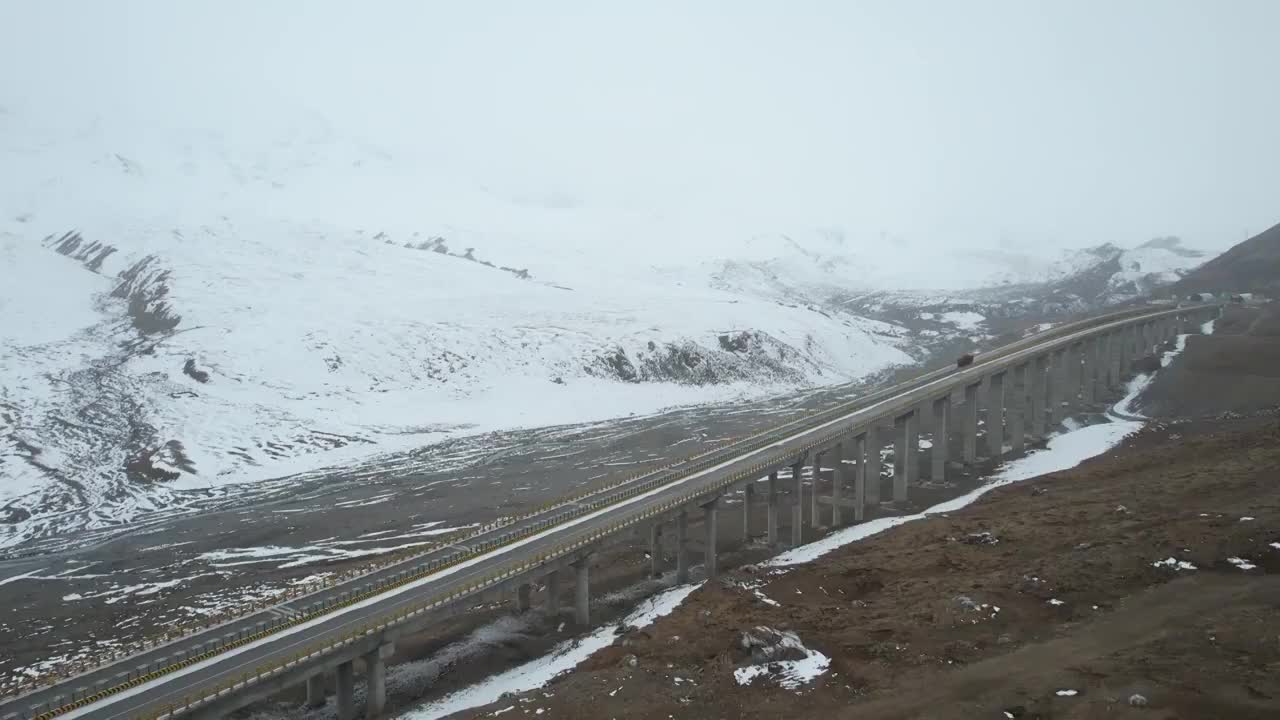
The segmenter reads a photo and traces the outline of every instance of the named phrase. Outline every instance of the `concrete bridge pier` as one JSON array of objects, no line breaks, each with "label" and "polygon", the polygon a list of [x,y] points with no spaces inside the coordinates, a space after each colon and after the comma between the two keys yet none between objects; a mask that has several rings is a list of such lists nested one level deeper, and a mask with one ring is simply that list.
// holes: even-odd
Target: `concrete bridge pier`
[{"label": "concrete bridge pier", "polygon": [[920,434],[928,419],[926,403],[922,402],[913,409],[912,417],[908,427],[908,443],[913,461],[908,468],[907,482],[909,486],[918,486],[921,475],[920,453]]},{"label": "concrete bridge pier", "polygon": [[1027,401],[1026,383],[1028,370],[1028,365],[1024,363],[1013,368],[1007,391],[1007,417],[1011,452],[1018,453],[1024,452],[1025,448]]},{"label": "concrete bridge pier", "polygon": [[311,708],[318,708],[323,706],[326,701],[325,684],[325,674],[322,672],[311,676],[307,681],[306,686],[306,707]]},{"label": "concrete bridge pier", "polygon": [[1097,353],[1097,343],[1095,338],[1081,344],[1080,391],[1081,402],[1087,405],[1093,403],[1095,392],[1095,373]]},{"label": "concrete bridge pier", "polygon": [[529,610],[531,606],[531,585],[528,583],[522,583],[516,587],[515,608],[517,614],[521,614]]},{"label": "concrete bridge pier", "polygon": [[676,557],[677,561],[676,580],[678,584],[686,584],[689,580],[688,516],[686,511],[682,510],[678,513],[676,520]]},{"label": "concrete bridge pier", "polygon": [[338,665],[335,670],[336,682],[335,694],[338,720],[353,720],[356,715],[354,697],[354,668],[353,661],[349,660]]},{"label": "concrete bridge pier", "polygon": [[831,452],[833,467],[832,492],[831,527],[835,528],[843,525],[843,486],[847,480],[847,467],[844,461],[844,443],[837,443]]},{"label": "concrete bridge pier", "polygon": [[751,517],[753,508],[754,489],[754,478],[743,487],[743,534],[742,538],[744,544],[750,544],[752,537]]},{"label": "concrete bridge pier", "polygon": [[1120,331],[1107,334],[1108,375],[1108,385],[1111,389],[1119,387],[1121,380],[1122,360],[1121,360],[1123,340]]},{"label": "concrete bridge pier", "polygon": [[719,497],[702,506],[704,513],[704,527],[706,531],[704,565],[707,580],[712,580],[716,578],[718,573],[717,542],[717,513]]},{"label": "concrete bridge pier", "polygon": [[853,441],[855,466],[854,473],[854,522],[862,522],[865,517],[865,509],[868,503],[867,496],[868,440],[866,432],[856,436]]},{"label": "concrete bridge pier", "polygon": [[803,473],[804,461],[800,460],[791,466],[794,491],[792,517],[792,546],[797,547],[802,544],[804,496],[803,491]]},{"label": "concrete bridge pier", "polygon": [[386,700],[386,667],[385,662],[394,652],[394,643],[385,643],[363,656],[366,669],[366,720],[372,720],[381,714],[385,708]]},{"label": "concrete bridge pier", "polygon": [[810,526],[815,528],[820,526],[819,499],[819,482],[821,478],[821,474],[823,462],[828,460],[828,453],[820,450],[814,453],[812,469],[812,477],[810,499]]},{"label": "concrete bridge pier", "polygon": [[913,411],[894,419],[894,459],[895,467],[893,481],[893,502],[905,502],[908,497],[908,482],[918,461],[918,440],[915,440],[916,433],[915,428],[917,421]]},{"label": "concrete bridge pier", "polygon": [[979,390],[981,382],[964,386],[963,416],[961,423],[962,441],[962,460],[966,463],[974,463],[977,459],[978,398]]},{"label": "concrete bridge pier", "polygon": [[1056,350],[1052,354],[1052,362],[1048,379],[1048,398],[1049,420],[1050,427],[1055,427],[1062,421],[1063,415],[1062,403],[1065,397],[1065,384],[1067,355],[1066,348]]},{"label": "concrete bridge pier", "polygon": [[933,400],[933,406],[934,424],[932,438],[930,479],[935,482],[945,481],[949,449],[949,426],[951,397],[949,393]]},{"label": "concrete bridge pier", "polygon": [[779,540],[779,519],[778,496],[778,471],[771,471],[768,477],[767,488],[767,541],[770,547],[777,547]]},{"label": "concrete bridge pier", "polygon": [[649,535],[650,575],[653,577],[660,577],[662,573],[662,526],[661,522],[655,522],[650,528]]},{"label": "concrete bridge pier", "polygon": [[1049,359],[1047,355],[1041,355],[1031,360],[1030,394],[1031,398],[1030,407],[1030,433],[1033,440],[1038,440],[1044,437],[1046,433],[1045,423],[1046,379]]},{"label": "concrete bridge pier", "polygon": [[990,375],[987,395],[986,442],[989,457],[997,458],[1003,455],[1004,449],[1004,431],[1005,381],[1006,373],[1002,371]]},{"label": "concrete bridge pier", "polygon": [[864,501],[866,506],[879,506],[881,498],[881,478],[883,433],[879,427],[874,423],[869,426],[865,435],[865,470],[863,476]]},{"label": "concrete bridge pier", "polygon": [[544,613],[551,618],[555,618],[559,613],[560,579],[560,574],[558,570],[554,570],[546,575],[546,581],[544,599]]},{"label": "concrete bridge pier", "polygon": [[[590,621],[589,586],[590,556],[574,562],[571,566],[574,570],[575,580],[575,622],[581,627],[587,627]],[[714,548],[710,551],[714,554]]]}]

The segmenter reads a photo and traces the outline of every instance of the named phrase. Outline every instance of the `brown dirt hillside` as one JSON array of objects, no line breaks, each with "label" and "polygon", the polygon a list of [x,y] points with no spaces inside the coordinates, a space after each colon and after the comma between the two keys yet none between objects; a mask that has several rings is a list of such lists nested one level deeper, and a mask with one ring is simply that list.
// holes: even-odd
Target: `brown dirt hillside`
[{"label": "brown dirt hillside", "polygon": [[1241,243],[1189,273],[1172,287],[1179,296],[1195,292],[1259,292],[1271,297],[1280,297],[1280,223]]},{"label": "brown dirt hillside", "polygon": [[1214,334],[1207,336],[1191,335],[1182,356],[1158,374],[1141,400],[1141,410],[1150,417],[1173,418],[1232,412],[1250,412],[1280,405],[1280,301],[1258,307],[1227,306],[1222,317],[1215,322]]}]

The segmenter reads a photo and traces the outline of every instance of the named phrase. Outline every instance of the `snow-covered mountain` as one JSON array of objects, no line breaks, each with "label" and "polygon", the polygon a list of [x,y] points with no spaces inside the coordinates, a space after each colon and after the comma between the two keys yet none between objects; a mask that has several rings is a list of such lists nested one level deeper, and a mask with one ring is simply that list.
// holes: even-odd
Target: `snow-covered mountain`
[{"label": "snow-covered mountain", "polygon": [[[52,534],[119,523],[232,486],[429,443],[460,432],[600,419],[859,378],[912,360],[902,329],[814,304],[719,286],[702,272],[637,263],[635,251],[612,247],[587,231],[599,218],[575,213],[559,225],[569,237],[562,243],[550,239],[563,208],[509,201],[480,189],[466,194],[392,156],[327,137],[248,151],[209,136],[123,149],[97,126],[50,138],[5,116],[2,207],[0,211],[0,342],[0,547]],[[472,218],[495,209],[493,226],[464,226],[412,197],[434,191],[473,203]]]},{"label": "snow-covered mountain", "polygon": [[[426,444],[458,433],[599,419],[859,379],[914,360],[953,338],[982,339],[996,310],[956,290],[1011,271],[1047,273],[1038,284],[1021,281],[1015,292],[1039,302],[1091,274],[1103,277],[1108,302],[1171,276],[1194,258],[1173,241],[1132,249],[1094,248],[1049,264],[1015,252],[952,250],[924,253],[909,240],[887,235],[874,242],[852,239],[837,227],[790,233],[758,232],[588,203],[556,192],[532,193],[479,182],[456,168],[339,137],[322,123],[300,126],[267,143],[208,131],[139,136],[98,121],[49,127],[9,109],[0,119],[0,545],[124,522],[254,482]],[[951,287],[909,295],[919,310],[902,321],[862,301],[869,290]]]}]

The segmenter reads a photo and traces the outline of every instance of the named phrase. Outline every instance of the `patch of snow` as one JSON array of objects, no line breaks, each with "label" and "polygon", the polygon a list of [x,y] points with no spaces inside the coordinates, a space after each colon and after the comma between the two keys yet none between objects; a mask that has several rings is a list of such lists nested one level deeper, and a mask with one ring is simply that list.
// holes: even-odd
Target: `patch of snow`
[{"label": "patch of snow", "polygon": [[1200,332],[1205,335],[1212,335],[1215,329],[1216,319],[1211,319],[1201,325]]},{"label": "patch of snow", "polygon": [[1239,518],[1239,522],[1250,522],[1255,520],[1257,518],[1250,516],[1243,516]]},{"label": "patch of snow", "polygon": [[786,689],[795,689],[810,682],[826,672],[830,665],[830,658],[820,652],[805,646],[794,633],[784,632],[782,642],[787,647],[807,654],[803,659],[794,660],[771,661],[766,663],[749,665],[734,669],[735,680],[740,685],[749,685],[758,678],[767,677]]},{"label": "patch of snow", "polygon": [[948,311],[937,315],[938,320],[954,325],[958,329],[970,331],[979,329],[982,324],[986,322],[987,318],[979,313],[971,311]]},{"label": "patch of snow", "polygon": [[1055,598],[1053,598],[1047,601],[1048,604],[1054,606],[1060,606],[1065,604],[1065,602]]},{"label": "patch of snow", "polygon": [[1007,463],[988,483],[965,494],[934,506],[919,514],[880,518],[848,527],[828,535],[817,541],[787,551],[765,562],[764,566],[779,567],[810,562],[843,546],[908,522],[922,519],[930,515],[956,511],[974,502],[992,489],[1049,473],[1071,468],[1088,459],[1103,453],[1121,442],[1125,437],[1141,428],[1141,422],[1115,421],[1049,437],[1046,448]]},{"label": "patch of snow", "polygon": [[1078,695],[1078,691],[1073,689],[1063,689],[1056,691],[1056,695],[1062,697],[1073,697]]},{"label": "patch of snow", "polygon": [[1167,568],[1181,571],[1184,570],[1192,571],[1197,569],[1195,565],[1187,561],[1178,560],[1172,557],[1166,558],[1168,559],[1153,562],[1152,566],[1158,568]]},{"label": "patch of snow", "polygon": [[1240,557],[1229,557],[1227,561],[1238,568],[1245,571],[1255,569],[1256,565]]}]

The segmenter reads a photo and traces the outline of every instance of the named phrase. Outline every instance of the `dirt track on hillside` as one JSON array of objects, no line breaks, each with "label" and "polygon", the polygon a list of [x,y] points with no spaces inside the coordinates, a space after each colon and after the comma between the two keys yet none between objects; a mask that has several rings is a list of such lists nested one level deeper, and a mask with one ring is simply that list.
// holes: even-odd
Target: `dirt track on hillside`
[{"label": "dirt track on hillside", "polygon": [[[774,575],[746,568],[696,592],[674,614],[596,654],[573,674],[539,692],[505,700],[468,716],[481,717],[514,705],[507,717],[602,718],[1086,718],[1091,717],[1280,718],[1280,419],[1270,411],[1253,417],[1186,421],[1146,428],[1113,451],[1073,469],[999,489],[963,511],[910,523],[843,548],[817,562]],[[763,678],[739,687],[732,671],[749,661],[737,643],[743,631],[761,625],[795,632],[806,645],[832,658],[829,670],[810,685],[788,691]],[[1171,556],[1197,568],[1180,570],[1152,565]],[[759,591],[781,605],[771,607],[740,585],[760,582]],[[1241,570],[1229,557],[1256,566]],[[1146,704],[1129,705],[1135,694]]]}]

